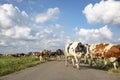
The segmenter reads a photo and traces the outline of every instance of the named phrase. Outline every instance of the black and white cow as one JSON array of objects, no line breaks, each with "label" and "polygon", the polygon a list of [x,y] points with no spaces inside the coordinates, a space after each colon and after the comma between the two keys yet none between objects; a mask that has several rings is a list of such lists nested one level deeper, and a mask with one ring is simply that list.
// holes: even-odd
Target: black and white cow
[{"label": "black and white cow", "polygon": [[68,61],[71,56],[73,66],[75,66],[76,65],[79,70],[81,57],[87,53],[87,49],[85,45],[80,42],[72,42],[74,43],[67,44],[65,47],[65,54],[64,52],[65,56],[65,64],[68,65]]}]

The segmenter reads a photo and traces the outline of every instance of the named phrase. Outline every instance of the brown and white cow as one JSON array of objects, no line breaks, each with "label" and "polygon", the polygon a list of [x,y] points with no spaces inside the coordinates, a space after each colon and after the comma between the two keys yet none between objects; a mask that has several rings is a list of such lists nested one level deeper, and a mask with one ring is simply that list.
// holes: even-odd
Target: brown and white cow
[{"label": "brown and white cow", "polygon": [[36,56],[40,59],[41,62],[43,59],[46,60],[48,59],[45,58],[50,56],[50,52],[52,51],[44,49],[43,51],[37,52]]},{"label": "brown and white cow", "polygon": [[120,59],[120,48],[110,43],[109,44],[107,43],[101,43],[99,44],[95,44],[90,46],[90,55],[91,57],[94,61],[96,63],[94,59],[97,58],[105,59],[104,60],[104,64],[106,65],[107,64],[107,60],[108,60],[113,63],[114,69],[117,69],[117,63],[116,62],[119,57]]}]

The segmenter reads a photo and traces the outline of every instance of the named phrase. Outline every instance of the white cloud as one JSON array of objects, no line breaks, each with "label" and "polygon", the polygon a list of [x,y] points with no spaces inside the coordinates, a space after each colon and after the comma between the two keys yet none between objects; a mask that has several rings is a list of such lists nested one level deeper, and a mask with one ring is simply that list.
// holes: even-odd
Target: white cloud
[{"label": "white cloud", "polygon": [[[4,4],[0,5],[0,38],[1,36],[2,40],[0,40],[0,53],[11,53],[24,52],[35,51],[39,51],[43,49],[48,49],[55,50],[59,48],[65,49],[64,48],[64,46],[66,42],[70,42],[71,41],[69,36],[66,36],[64,31],[64,27],[59,24],[50,25],[46,26],[41,26],[37,24],[35,23],[37,22],[33,22],[33,25],[30,24],[32,24],[28,14],[24,11],[21,11],[18,7],[14,6],[11,4]],[[58,18],[58,15],[60,11],[59,8],[55,7],[57,8],[50,8],[44,13],[38,15],[38,18],[41,19],[37,21],[40,23],[50,20],[54,20]],[[45,18],[47,19],[42,19],[41,17]]]},{"label": "white cloud", "polygon": [[56,25],[52,25],[48,27],[45,27],[36,33],[35,37],[39,43],[40,44],[42,45],[42,49],[50,49],[54,50],[58,48],[60,48],[64,49],[64,46],[66,43],[71,41],[70,38],[71,37],[66,36],[65,33],[62,28],[64,27],[58,24],[54,24]]},{"label": "white cloud", "polygon": [[0,40],[0,46],[6,46],[6,44],[4,40]]},{"label": "white cloud", "polygon": [[21,39],[19,38],[29,39],[33,37],[30,35],[31,30],[29,26],[30,21],[29,18],[28,14],[24,11],[20,11],[18,7],[14,6],[11,4],[2,4],[4,5],[0,5],[0,15],[1,13],[0,18],[0,29],[1,27],[0,33],[0,37],[1,35],[11,38],[18,38]]},{"label": "white cloud", "polygon": [[20,11],[18,7],[14,6],[11,4],[2,4],[4,5],[0,5],[0,28],[7,28],[14,27],[14,26],[19,24],[20,25],[26,25],[28,22],[28,14],[24,11]]},{"label": "white cloud", "polygon": [[24,11],[21,12],[22,16],[27,17],[28,17],[28,14]]},{"label": "white cloud", "polygon": [[50,21],[58,18],[58,15],[60,12],[59,8],[55,7],[56,8],[50,8],[46,11],[48,12],[42,13],[37,15],[35,20],[36,20],[37,23],[43,23],[50,20]]},{"label": "white cloud", "polygon": [[102,23],[100,22],[110,24],[115,24],[120,26],[120,1],[110,0],[106,0],[108,1],[101,0],[103,1],[99,1],[101,2],[94,4],[96,5],[91,4],[87,5],[84,9],[83,12],[85,15],[89,23]]},{"label": "white cloud", "polygon": [[118,41],[120,41],[120,38],[118,38]]},{"label": "white cloud", "polygon": [[[27,52],[29,50],[38,51],[42,49],[54,49],[54,50],[58,48],[64,48],[64,46],[65,42],[70,41],[70,38],[66,37],[63,30],[63,26],[59,25],[59,24],[44,26],[40,26],[35,23],[32,23],[35,25],[33,25],[34,27],[29,27],[32,26],[30,20],[29,15],[24,11],[20,11],[20,9],[18,7],[14,6],[11,4],[2,4],[4,5],[0,5],[0,14],[1,12],[0,19],[0,37],[2,37],[2,40],[0,40],[0,50],[3,53],[10,52],[8,53],[19,52],[17,51],[22,52],[20,51]],[[58,18],[58,15],[60,11],[59,8],[49,8],[46,13],[39,14],[37,18],[39,18],[38,21],[39,23],[44,22],[50,20],[54,20]],[[5,48],[2,46],[6,45],[7,43],[7,45]],[[32,30],[34,31],[36,32],[32,32]],[[40,27],[35,27],[37,26],[39,26]]]},{"label": "white cloud", "polygon": [[98,29],[86,29],[82,28],[78,31],[75,33],[79,36],[79,40],[83,41],[84,42],[94,43],[101,42],[110,41],[112,38],[113,34],[111,30],[106,26],[108,25],[105,26]]},{"label": "white cloud", "polygon": [[31,29],[27,27],[22,27],[16,26],[14,27],[6,30],[2,30],[1,33],[3,35],[13,38],[24,38],[29,39],[33,37],[30,35],[30,33]]}]

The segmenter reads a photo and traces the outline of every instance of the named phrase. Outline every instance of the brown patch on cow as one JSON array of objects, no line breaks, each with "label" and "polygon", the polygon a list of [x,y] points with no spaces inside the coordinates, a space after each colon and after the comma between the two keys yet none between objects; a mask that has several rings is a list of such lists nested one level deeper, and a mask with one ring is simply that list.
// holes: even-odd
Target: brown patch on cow
[{"label": "brown patch on cow", "polygon": [[94,56],[99,57],[103,57],[103,54],[102,54],[104,50],[105,47],[109,45],[110,44],[101,43],[99,45],[98,43],[95,47],[95,52]]},{"label": "brown patch on cow", "polygon": [[104,52],[104,57],[107,58],[113,57],[117,58],[120,57],[120,51],[119,47],[115,46],[112,46],[110,50],[107,51],[109,52]]},{"label": "brown patch on cow", "polygon": [[106,46],[110,45],[108,44],[103,43],[96,45],[96,48],[94,49],[101,50],[99,49],[103,50]]},{"label": "brown patch on cow", "polygon": [[44,55],[43,52],[38,52],[37,55],[39,57]]},{"label": "brown patch on cow", "polygon": [[46,55],[47,56],[49,56],[51,51],[45,49],[45,50],[42,51],[37,53],[37,55],[38,57]]}]

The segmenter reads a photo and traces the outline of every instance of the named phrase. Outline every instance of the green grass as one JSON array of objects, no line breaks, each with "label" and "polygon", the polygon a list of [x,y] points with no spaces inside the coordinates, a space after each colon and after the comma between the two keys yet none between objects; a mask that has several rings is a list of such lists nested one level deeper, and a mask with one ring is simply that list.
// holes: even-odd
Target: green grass
[{"label": "green grass", "polygon": [[111,74],[114,74],[120,76],[120,68],[119,68],[116,70],[112,68],[107,71]]},{"label": "green grass", "polygon": [[10,73],[24,69],[30,67],[35,66],[35,65],[49,61],[53,61],[57,59],[55,57],[47,58],[47,60],[39,61],[39,58],[35,58],[34,56],[20,57],[19,58],[17,57],[5,56],[1,56],[0,54],[0,76],[2,76]]},{"label": "green grass", "polygon": [[[113,64],[109,61],[108,60],[107,65],[104,66],[103,60],[97,59],[97,63],[100,65],[98,67],[103,70],[108,71],[110,73],[115,74],[120,76],[120,67],[117,69],[116,70],[113,68]],[[120,64],[120,63],[117,63],[118,66],[120,66]]]},{"label": "green grass", "polygon": [[16,58],[14,57],[9,56],[5,57],[6,56],[0,56],[0,76],[2,76],[13,72],[18,71],[22,69],[26,69],[25,68],[33,66],[38,64],[41,63],[38,58],[34,58],[33,56],[25,57]]}]

